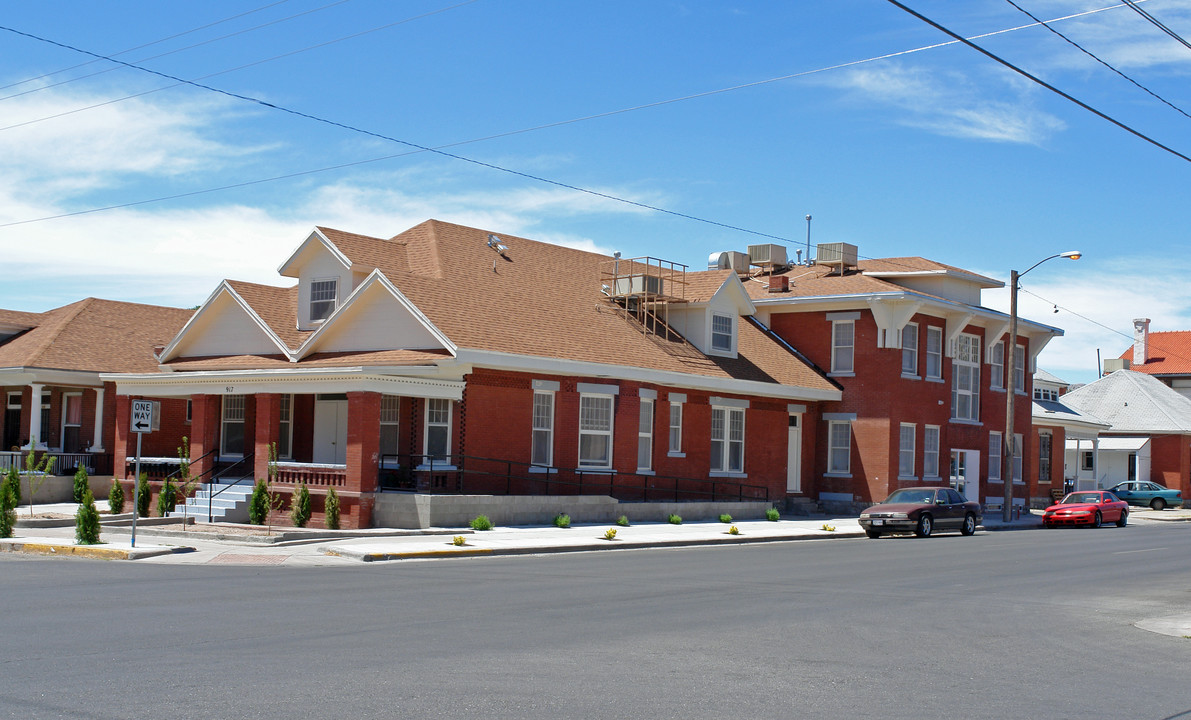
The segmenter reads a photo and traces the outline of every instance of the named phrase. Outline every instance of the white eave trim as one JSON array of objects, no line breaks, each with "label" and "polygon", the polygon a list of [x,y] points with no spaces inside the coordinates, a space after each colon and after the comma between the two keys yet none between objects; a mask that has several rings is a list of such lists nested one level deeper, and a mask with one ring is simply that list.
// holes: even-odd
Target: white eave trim
[{"label": "white eave trim", "polygon": [[872,277],[881,278],[944,276],[958,279],[976,284],[988,289],[996,289],[1004,287],[1005,283],[996,279],[968,272],[940,268],[931,270],[901,271],[868,271],[862,270],[862,274]]},{"label": "white eave trim", "polygon": [[839,401],[843,393],[838,389],[818,390],[797,386],[694,375],[690,374],[600,363],[522,355],[492,351],[460,349],[457,356],[460,362],[475,366],[521,372],[531,372],[553,375],[604,378],[611,380],[624,380],[719,393],[808,401]]},{"label": "white eave trim", "polygon": [[293,361],[293,354],[281,339],[231,286],[225,278],[190,318],[174,338],[158,356],[159,363],[175,359],[174,354],[178,346],[187,333],[203,314],[209,310],[211,303],[225,290],[232,298],[246,313],[250,319],[254,323],[263,331],[279,350],[282,355]]},{"label": "white eave trim", "polygon": [[116,383],[116,395],[141,395],[151,397],[175,397],[201,394],[310,393],[360,391],[422,397],[461,400],[465,381],[460,379],[425,376],[440,370],[436,367],[417,366],[408,368],[348,367],[307,369],[293,368],[262,370],[229,370],[169,373],[129,374],[102,374],[100,379]]},{"label": "white eave trim", "polygon": [[0,368],[0,385],[17,386],[25,386],[32,384],[97,388],[102,387],[103,383],[100,373],[92,371],[53,369],[26,367],[6,367]]},{"label": "white eave trim", "polygon": [[294,277],[285,274],[296,260],[296,259],[308,246],[311,242],[316,240],[322,244],[333,257],[347,269],[352,269],[352,264],[349,258],[341,251],[323,234],[319,228],[315,227],[307,237],[278,268],[278,273],[287,277]]}]

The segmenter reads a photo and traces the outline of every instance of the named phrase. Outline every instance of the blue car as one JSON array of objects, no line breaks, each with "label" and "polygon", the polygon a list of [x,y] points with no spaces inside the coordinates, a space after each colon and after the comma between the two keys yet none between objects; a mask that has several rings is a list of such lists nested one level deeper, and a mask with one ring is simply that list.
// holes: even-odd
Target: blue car
[{"label": "blue car", "polygon": [[1181,491],[1173,490],[1152,482],[1142,481],[1121,482],[1108,490],[1113,493],[1120,499],[1131,505],[1142,506],[1148,506],[1155,510],[1161,510],[1167,507],[1178,507],[1182,505]]}]

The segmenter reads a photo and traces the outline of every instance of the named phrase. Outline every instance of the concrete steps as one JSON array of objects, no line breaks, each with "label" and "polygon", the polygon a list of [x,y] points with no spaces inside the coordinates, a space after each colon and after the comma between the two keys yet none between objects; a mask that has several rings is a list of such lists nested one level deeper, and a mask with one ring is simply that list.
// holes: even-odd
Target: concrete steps
[{"label": "concrete steps", "polygon": [[180,516],[184,514],[205,521],[208,516],[208,498],[210,498],[210,513],[212,522],[233,522],[240,523],[247,522],[249,516],[248,509],[253,487],[252,478],[233,479],[229,478],[216,484],[203,484],[186,503],[177,505],[173,514]]}]

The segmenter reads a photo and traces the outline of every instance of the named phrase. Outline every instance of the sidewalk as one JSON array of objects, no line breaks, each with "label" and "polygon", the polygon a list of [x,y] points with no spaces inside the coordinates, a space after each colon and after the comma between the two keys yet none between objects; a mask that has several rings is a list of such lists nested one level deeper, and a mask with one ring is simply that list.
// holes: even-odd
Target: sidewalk
[{"label": "sidewalk", "polygon": [[[100,559],[130,559],[178,564],[319,565],[354,564],[377,561],[657,548],[865,537],[855,517],[789,516],[778,521],[744,520],[733,523],[740,534],[729,534],[730,525],[717,522],[643,523],[627,526],[580,524],[564,529],[548,526],[499,527],[481,533],[467,528],[438,528],[427,530],[376,529],[352,531],[301,530],[275,525],[271,535],[238,536],[232,533],[251,526],[224,525],[225,534],[138,524],[136,547],[131,546],[130,528],[105,525],[101,533],[101,546],[75,546],[73,521],[58,527],[22,527],[18,521],[15,538],[0,541],[0,551],[89,557]],[[1023,530],[1041,528],[1040,514],[1031,514],[1006,524],[997,517],[985,516],[981,531]],[[72,504],[38,505],[37,512],[72,515],[76,507]],[[604,539],[606,530],[617,529],[615,540]],[[454,537],[462,536],[466,542],[459,547],[452,542]],[[1191,520],[1191,511],[1180,511]]]}]

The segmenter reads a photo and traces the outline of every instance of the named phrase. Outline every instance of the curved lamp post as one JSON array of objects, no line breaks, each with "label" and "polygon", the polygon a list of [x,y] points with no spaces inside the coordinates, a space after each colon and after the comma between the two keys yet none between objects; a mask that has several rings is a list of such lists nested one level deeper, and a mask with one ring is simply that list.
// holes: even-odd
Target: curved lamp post
[{"label": "curved lamp post", "polygon": [[1013,459],[1016,442],[1014,430],[1015,398],[1017,391],[1015,379],[1016,369],[1016,348],[1018,321],[1017,304],[1019,278],[1048,260],[1059,258],[1078,260],[1083,254],[1078,251],[1069,251],[1050,256],[1040,260],[1023,272],[1011,271],[1010,326],[1005,352],[1007,373],[1006,382],[1006,408],[1005,431],[1001,445],[1001,477],[1004,488],[1002,510],[1002,520],[1007,523],[1011,521],[1012,511],[1014,472]]}]

